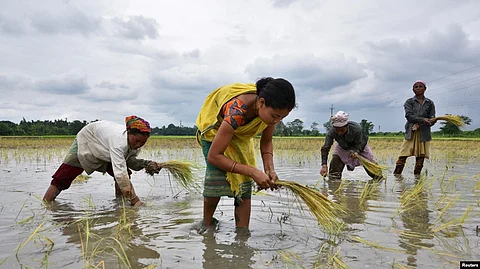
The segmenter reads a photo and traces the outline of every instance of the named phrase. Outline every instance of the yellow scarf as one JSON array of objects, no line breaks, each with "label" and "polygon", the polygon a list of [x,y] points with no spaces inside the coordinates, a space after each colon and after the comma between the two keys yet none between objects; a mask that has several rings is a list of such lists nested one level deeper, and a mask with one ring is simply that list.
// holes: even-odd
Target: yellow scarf
[{"label": "yellow scarf", "polygon": [[[201,139],[208,141],[212,141],[215,136],[220,125],[224,119],[219,115],[224,104],[233,98],[243,94],[256,93],[256,88],[255,84],[246,84],[236,83],[220,87],[208,95],[197,118],[196,123],[198,128],[197,137],[198,144],[201,144]],[[255,167],[257,165],[255,156],[253,138],[264,130],[268,125],[263,122],[260,117],[257,117],[249,123],[236,129],[232,138],[224,154],[227,157],[239,163]],[[232,191],[235,197],[239,194],[240,184],[252,180],[249,177],[235,173],[231,173],[227,171],[226,175]]]}]

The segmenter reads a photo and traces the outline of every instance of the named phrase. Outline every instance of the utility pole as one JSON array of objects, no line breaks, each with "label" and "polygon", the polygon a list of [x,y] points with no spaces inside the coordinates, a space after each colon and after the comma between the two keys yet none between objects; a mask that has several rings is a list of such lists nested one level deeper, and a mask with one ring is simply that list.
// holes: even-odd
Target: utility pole
[{"label": "utility pole", "polygon": [[331,106],[329,108],[331,112],[331,116],[333,116],[333,113],[334,107],[332,103]]}]

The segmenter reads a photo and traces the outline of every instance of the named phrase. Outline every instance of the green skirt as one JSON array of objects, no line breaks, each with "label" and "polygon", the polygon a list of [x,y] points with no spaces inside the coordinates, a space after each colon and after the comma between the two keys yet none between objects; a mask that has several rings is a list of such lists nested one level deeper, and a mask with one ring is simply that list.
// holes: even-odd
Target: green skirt
[{"label": "green skirt", "polygon": [[[203,196],[206,197],[220,197],[224,196],[233,197],[235,196],[231,190],[230,185],[226,178],[226,172],[208,163],[207,158],[209,150],[211,146],[212,142],[201,139],[202,150],[205,158],[206,167]],[[240,192],[239,197],[235,197],[236,199],[242,198],[251,199],[252,191],[252,179],[251,181],[245,182],[240,185]]]}]

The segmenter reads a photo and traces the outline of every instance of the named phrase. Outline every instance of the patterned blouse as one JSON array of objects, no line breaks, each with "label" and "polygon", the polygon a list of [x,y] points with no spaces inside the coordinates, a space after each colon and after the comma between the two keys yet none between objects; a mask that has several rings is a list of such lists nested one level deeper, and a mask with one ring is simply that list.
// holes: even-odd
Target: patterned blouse
[{"label": "patterned blouse", "polygon": [[239,127],[244,125],[248,123],[247,118],[247,105],[237,98],[232,98],[231,100],[224,104],[223,108],[222,109],[222,115],[225,121],[230,124],[233,128],[235,130]]}]

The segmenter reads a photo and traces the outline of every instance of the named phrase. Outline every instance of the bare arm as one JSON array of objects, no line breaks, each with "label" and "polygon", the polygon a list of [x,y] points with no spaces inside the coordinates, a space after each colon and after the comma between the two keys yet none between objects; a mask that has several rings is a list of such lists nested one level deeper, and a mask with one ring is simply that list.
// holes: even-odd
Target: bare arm
[{"label": "bare arm", "polygon": [[269,126],[262,132],[262,136],[260,142],[260,149],[265,173],[267,174],[272,181],[274,181],[278,179],[277,175],[274,168],[273,155],[273,146],[272,139],[275,127],[276,126]]},{"label": "bare arm", "polygon": [[231,125],[224,121],[220,126],[213,140],[207,157],[207,161],[211,164],[220,169],[229,172],[238,173],[252,178],[260,187],[265,189],[270,187],[270,180],[268,176],[257,168],[247,165],[238,163],[234,164],[235,162],[231,159],[224,155],[226,149],[233,136],[234,130]]}]

